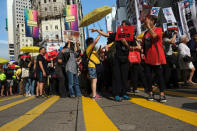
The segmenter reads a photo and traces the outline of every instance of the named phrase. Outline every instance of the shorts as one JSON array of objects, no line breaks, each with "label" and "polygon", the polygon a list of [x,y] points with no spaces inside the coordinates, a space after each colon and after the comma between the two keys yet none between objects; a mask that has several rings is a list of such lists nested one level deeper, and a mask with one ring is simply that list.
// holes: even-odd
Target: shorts
[{"label": "shorts", "polygon": [[0,81],[0,89],[2,86],[6,86],[6,80],[2,81]]},{"label": "shorts", "polygon": [[12,80],[7,80],[7,83],[8,87],[13,86],[14,85],[14,81]]},{"label": "shorts", "polygon": [[191,61],[189,64],[188,62],[188,67],[189,69],[193,69],[194,67],[193,63]]},{"label": "shorts", "polygon": [[88,68],[89,76],[92,80],[93,79],[97,78],[96,68]]},{"label": "shorts", "polygon": [[44,77],[42,72],[40,72],[36,74],[37,78],[37,81],[43,83],[45,83],[47,81],[47,77]]}]

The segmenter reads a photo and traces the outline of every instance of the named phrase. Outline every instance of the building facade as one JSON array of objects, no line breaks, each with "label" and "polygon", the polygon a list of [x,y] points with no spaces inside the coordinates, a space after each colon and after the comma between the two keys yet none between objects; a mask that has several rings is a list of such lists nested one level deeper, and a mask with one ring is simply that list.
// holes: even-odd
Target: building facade
[{"label": "building facade", "polygon": [[[80,0],[36,0],[32,2],[33,7],[31,8],[38,10],[39,24],[40,31],[40,35],[42,38],[41,46],[42,45],[48,45],[45,43],[51,43],[51,41],[54,41],[65,42],[64,40],[65,24],[65,18],[67,17],[64,12],[65,12],[65,7],[68,5],[76,4],[77,6],[78,20],[79,22],[82,18],[82,8]],[[83,28],[80,28],[79,30],[81,47],[83,50],[84,48],[85,37]]]},{"label": "building facade", "polygon": [[[25,8],[30,9],[31,9],[31,0],[7,0],[7,11],[8,25],[8,34],[9,52],[9,56],[11,61],[17,61],[18,59],[19,52],[20,48],[20,38],[19,40],[20,35],[18,34],[20,30],[19,27],[23,28],[22,27],[22,25],[24,25],[25,24],[24,11]],[[20,23],[21,25],[20,27],[19,25]],[[25,33],[25,30],[24,31]]]},{"label": "building facade", "polygon": [[121,25],[121,23],[122,21],[127,19],[126,4],[126,0],[117,0],[116,2],[117,6],[116,13],[116,27]]},{"label": "building facade", "polygon": [[112,12],[105,17],[106,23],[106,27],[107,31],[108,31],[111,32],[109,31],[116,32],[116,7],[112,7]]}]

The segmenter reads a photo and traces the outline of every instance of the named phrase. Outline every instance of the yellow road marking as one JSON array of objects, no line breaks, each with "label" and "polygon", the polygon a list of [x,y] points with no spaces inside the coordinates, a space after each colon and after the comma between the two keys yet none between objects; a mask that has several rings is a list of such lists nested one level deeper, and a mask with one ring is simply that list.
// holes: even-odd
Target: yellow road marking
[{"label": "yellow road marking", "polygon": [[94,101],[89,98],[83,97],[82,98],[83,110],[85,123],[86,129],[88,131],[118,131],[118,129],[113,123],[107,116],[103,111],[99,105]]},{"label": "yellow road marking", "polygon": [[191,112],[192,111],[187,111],[182,109],[170,106],[155,102],[149,101],[145,100],[147,99],[141,98],[134,98],[136,97],[132,98],[131,102],[146,108],[150,109],[154,111],[156,111],[171,117],[182,121],[190,124],[194,126],[197,126],[197,113]]},{"label": "yellow road marking", "polygon": [[19,95],[15,96],[11,96],[4,98],[0,99],[0,103],[2,101],[4,101],[17,98],[22,97],[22,95]]},{"label": "yellow road marking", "polygon": [[24,98],[26,99],[19,100],[15,102],[13,102],[9,104],[2,106],[0,106],[0,111],[2,111],[16,105],[24,102],[32,99],[36,97],[27,97],[29,98]]},{"label": "yellow road marking", "polygon": [[59,100],[59,96],[54,96],[50,98],[42,103],[31,110],[27,112],[23,115],[16,119],[6,124],[1,127],[0,126],[0,131],[17,131],[21,129],[27,125],[32,121],[38,117],[39,116],[53,104],[58,100]]},{"label": "yellow road marking", "polygon": [[[185,93],[177,91],[165,91],[166,94],[176,96],[184,97],[192,99],[197,99],[197,95],[195,94]],[[139,88],[139,90],[145,90],[143,88]],[[155,91],[158,92],[158,90]]]}]

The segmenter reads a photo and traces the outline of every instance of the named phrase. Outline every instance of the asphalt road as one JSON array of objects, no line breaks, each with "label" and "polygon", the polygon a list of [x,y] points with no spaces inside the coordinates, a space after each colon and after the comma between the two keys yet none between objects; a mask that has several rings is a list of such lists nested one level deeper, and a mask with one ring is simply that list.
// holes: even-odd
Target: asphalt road
[{"label": "asphalt road", "polygon": [[142,91],[136,95],[131,94],[133,99],[129,101],[117,102],[113,101],[111,97],[104,97],[95,102],[89,98],[84,97],[80,98],[70,99],[72,98],[60,98],[57,96],[52,96],[48,98],[44,98],[26,97],[21,96],[1,97],[0,100],[0,131],[13,131],[17,130],[26,131],[86,131],[84,130],[93,131],[113,131],[117,130],[126,131],[197,131],[197,89],[177,89],[169,90],[167,97],[168,103],[162,104],[156,101],[152,102],[147,101],[145,98],[147,95]]}]

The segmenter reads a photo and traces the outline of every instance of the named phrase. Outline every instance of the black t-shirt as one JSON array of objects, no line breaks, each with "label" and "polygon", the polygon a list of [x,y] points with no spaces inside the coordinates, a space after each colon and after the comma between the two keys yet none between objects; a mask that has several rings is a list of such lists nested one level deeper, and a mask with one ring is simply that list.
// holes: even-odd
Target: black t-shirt
[{"label": "black t-shirt", "polygon": [[39,54],[37,57],[36,71],[37,73],[42,72],[41,67],[40,69],[39,61],[41,61],[43,65],[43,67],[46,73],[48,74],[47,65],[47,61],[44,57],[43,55]]},{"label": "black t-shirt", "polygon": [[12,76],[14,75],[14,70],[9,68],[5,70],[6,79],[11,80],[12,80]]},{"label": "black t-shirt", "polygon": [[62,70],[63,63],[58,63],[58,59],[61,59],[63,62],[63,53],[61,51],[57,56],[56,61],[57,59],[56,70],[58,72]]},{"label": "black t-shirt", "polygon": [[[123,56],[128,57],[129,51],[129,50],[124,44],[123,45],[121,41],[116,41],[115,40],[116,34],[117,33],[111,33],[109,36],[108,40],[108,44],[109,44],[114,41],[115,41],[115,45],[116,43],[116,55],[119,56]],[[136,46],[136,42],[132,41],[131,43],[131,41],[127,41],[129,45],[134,46]]]}]

